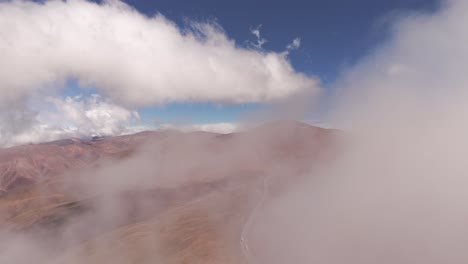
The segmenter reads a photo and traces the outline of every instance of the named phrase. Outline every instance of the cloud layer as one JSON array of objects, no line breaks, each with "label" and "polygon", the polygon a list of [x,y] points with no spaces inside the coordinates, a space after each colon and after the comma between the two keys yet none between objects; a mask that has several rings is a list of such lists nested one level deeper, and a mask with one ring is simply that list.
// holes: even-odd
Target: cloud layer
[{"label": "cloud layer", "polygon": [[42,3],[22,1],[9,1],[0,3],[0,53],[1,59],[0,88],[3,95],[0,102],[16,100],[28,95],[32,89],[39,89],[62,82],[71,77],[76,78],[84,85],[93,86],[119,103],[134,107],[173,102],[215,102],[234,103],[261,102],[280,99],[304,90],[313,91],[319,87],[317,81],[295,71],[284,54],[272,52],[267,52],[238,47],[235,42],[227,37],[219,26],[213,24],[191,23],[188,28],[182,29],[161,15],[146,17],[120,1],[107,1],[97,4],[81,0],[49,1]]}]

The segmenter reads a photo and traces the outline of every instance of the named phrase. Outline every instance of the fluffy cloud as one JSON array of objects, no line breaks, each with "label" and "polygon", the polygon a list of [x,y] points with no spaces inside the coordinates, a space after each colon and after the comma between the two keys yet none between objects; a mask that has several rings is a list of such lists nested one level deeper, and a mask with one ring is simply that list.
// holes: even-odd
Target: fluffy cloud
[{"label": "fluffy cloud", "polygon": [[226,36],[219,25],[192,23],[189,28],[182,30],[161,15],[146,17],[120,1],[108,1],[98,4],[82,0],[48,1],[41,3],[22,1],[0,2],[0,77],[1,102],[22,99],[34,89],[39,90],[54,84],[59,84],[70,77],[77,78],[83,86],[91,85],[119,103],[134,107],[173,102],[208,102],[235,103],[260,102],[281,99],[302,91],[314,91],[318,89],[317,80],[296,72],[292,67],[285,54],[241,48]]},{"label": "fluffy cloud", "polygon": [[103,99],[98,95],[93,95],[87,98],[80,97],[82,96],[61,98],[57,97],[49,97],[44,100],[48,106],[42,105],[38,106],[43,110],[39,112],[30,111],[19,117],[11,116],[8,120],[14,124],[29,116],[28,126],[13,130],[10,124],[5,123],[1,126],[9,127],[9,129],[0,130],[0,146],[10,146],[20,144],[48,141],[69,137],[83,137],[102,136],[127,134],[141,131],[148,128],[134,126],[140,118],[137,112],[129,110],[125,108]]},{"label": "fluffy cloud", "polygon": [[52,103],[56,109],[55,113],[46,113],[40,118],[49,120],[47,123],[58,121],[58,125],[68,124],[73,127],[76,127],[78,135],[100,136],[121,134],[127,132],[126,125],[131,119],[139,119],[138,113],[114,104],[103,100],[99,95],[94,94],[90,98],[84,99],[77,97],[73,98],[69,97],[63,100],[59,98],[48,98],[48,102]]}]

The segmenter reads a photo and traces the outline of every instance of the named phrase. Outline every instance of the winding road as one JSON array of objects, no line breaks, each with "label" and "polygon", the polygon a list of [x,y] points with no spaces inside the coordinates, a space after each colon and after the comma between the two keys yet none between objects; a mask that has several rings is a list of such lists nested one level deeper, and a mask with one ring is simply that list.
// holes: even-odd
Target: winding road
[{"label": "winding road", "polygon": [[262,195],[258,202],[248,217],[244,225],[241,233],[240,242],[240,246],[247,263],[248,264],[256,264],[249,247],[248,238],[247,236],[251,228],[252,223],[253,223],[257,213],[263,205],[268,195],[268,182],[269,176],[264,176],[266,177],[263,177],[262,191]]}]

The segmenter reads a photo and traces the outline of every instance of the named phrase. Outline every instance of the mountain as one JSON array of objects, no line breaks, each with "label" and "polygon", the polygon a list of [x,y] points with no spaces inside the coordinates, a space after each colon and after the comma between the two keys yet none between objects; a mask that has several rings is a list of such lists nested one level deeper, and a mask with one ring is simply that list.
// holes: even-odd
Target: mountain
[{"label": "mountain", "polygon": [[107,158],[118,158],[127,155],[136,148],[143,142],[153,137],[163,136],[155,132],[144,132],[133,135],[105,138],[97,140],[90,140],[75,138],[67,139],[44,143],[19,146],[5,149],[0,149],[0,195],[8,192],[25,185],[38,183],[51,180],[58,176],[63,174],[70,170],[93,166],[101,160]]},{"label": "mountain", "polygon": [[[292,184],[296,184],[336,154],[333,143],[339,133],[297,122],[276,122],[262,125],[240,133],[220,134],[201,132],[183,133],[175,131],[155,131],[115,137],[96,138],[89,140],[74,138],[38,144],[19,146],[0,150],[0,230],[9,234],[5,239],[0,234],[0,243],[12,244],[11,236],[26,236],[37,254],[34,258],[34,263],[244,263],[246,251],[239,243],[246,228],[246,223],[259,200],[265,199],[265,184],[268,184],[268,198],[278,196]],[[10,260],[19,257],[11,253]]]}]

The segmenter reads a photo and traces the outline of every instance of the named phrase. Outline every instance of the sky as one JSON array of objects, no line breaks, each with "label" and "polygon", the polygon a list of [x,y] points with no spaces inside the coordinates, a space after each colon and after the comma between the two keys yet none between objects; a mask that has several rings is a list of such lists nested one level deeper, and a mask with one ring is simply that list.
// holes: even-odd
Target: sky
[{"label": "sky", "polygon": [[[327,89],[331,90],[334,82],[342,72],[389,38],[391,22],[401,16],[410,15],[415,12],[431,13],[437,11],[440,5],[439,0],[305,0],[281,1],[259,0],[254,1],[244,0],[237,1],[201,0],[197,1],[183,0],[127,0],[124,1],[149,17],[159,12],[182,27],[188,20],[205,21],[215,21],[225,30],[227,35],[240,45],[247,46],[256,41],[256,37],[252,33],[252,29],[260,29],[261,37],[267,40],[263,46],[264,50],[282,51],[295,38],[301,38],[301,45],[299,49],[291,53],[289,58],[295,69],[308,75],[317,76]],[[142,116],[148,120],[152,118],[169,122],[182,122],[209,123],[234,122],[246,116],[253,110],[258,110],[262,106],[257,104],[237,105],[201,104],[171,104],[164,107],[141,109]]]},{"label": "sky", "polygon": [[[290,55],[290,59],[295,69],[309,75],[318,76],[329,91],[340,72],[349,67],[376,47],[388,37],[392,20],[416,12],[434,12],[439,8],[440,2],[436,0],[316,0],[270,1],[266,0],[246,1],[227,1],[205,0],[198,1],[180,0],[137,1],[126,0],[128,4],[149,16],[160,13],[183,27],[187,20],[215,21],[221,25],[229,37],[234,39],[240,45],[248,45],[256,40],[251,30],[259,28],[262,37],[267,41],[262,48],[269,50],[280,51],[295,38],[301,38],[301,47]],[[258,105],[224,106],[209,104],[176,104],[160,108],[142,109],[142,115],[147,119],[155,118],[171,122],[181,122],[188,121],[200,123],[234,122],[244,117],[253,110],[257,110],[262,107]]]},{"label": "sky", "polygon": [[[312,76],[317,76],[328,91],[332,89],[333,83],[346,68],[350,67],[389,37],[391,22],[402,16],[410,15],[415,12],[433,13],[441,6],[439,0],[306,0],[280,1],[258,0],[254,1],[244,0],[237,1],[201,0],[197,1],[183,0],[128,0],[124,1],[149,17],[159,12],[182,27],[188,20],[205,21],[215,21],[225,30],[227,35],[241,45],[248,46],[256,41],[256,37],[252,33],[252,29],[259,29],[262,38],[267,39],[263,46],[264,50],[282,51],[295,38],[301,38],[301,47],[288,56],[296,70]],[[162,107],[141,109],[142,116],[147,120],[156,119],[168,122],[182,122],[209,123],[234,122],[245,117],[253,110],[258,110],[262,106],[257,104],[237,105],[201,104],[172,104]]]},{"label": "sky", "polygon": [[412,12],[435,12],[441,3],[437,0],[303,0],[281,1],[258,0],[252,1],[245,0],[233,1],[201,0],[197,1],[183,0],[127,0],[126,2],[149,16],[159,12],[182,26],[187,18],[204,21],[209,20],[217,21],[224,29],[229,37],[235,39],[240,45],[256,40],[250,30],[261,26],[260,30],[263,38],[267,40],[263,47],[268,50],[281,51],[293,39],[297,37],[301,38],[301,48],[289,56],[297,70],[313,75],[318,75],[324,83],[333,82],[344,66],[354,63],[386,38],[391,20],[399,16],[407,15]]},{"label": "sky", "polygon": [[394,22],[413,15],[437,13],[442,4],[435,0],[372,0],[254,1],[175,0],[143,1],[104,1],[71,0],[67,1],[0,1],[0,50],[5,58],[0,66],[5,69],[0,76],[3,97],[0,101],[0,144],[7,145],[54,139],[58,137],[109,135],[131,133],[147,129],[180,127],[225,132],[235,129],[238,124],[274,107],[307,104],[312,100],[317,107],[305,110],[298,118],[317,125],[328,123],[321,113],[327,112],[327,96],[334,94],[336,82],[342,75],[391,39]]}]

